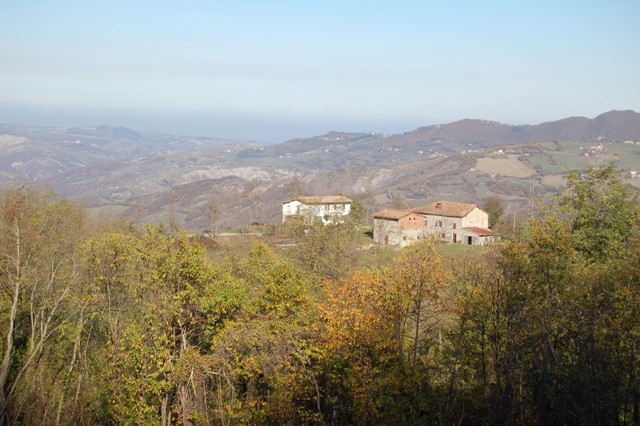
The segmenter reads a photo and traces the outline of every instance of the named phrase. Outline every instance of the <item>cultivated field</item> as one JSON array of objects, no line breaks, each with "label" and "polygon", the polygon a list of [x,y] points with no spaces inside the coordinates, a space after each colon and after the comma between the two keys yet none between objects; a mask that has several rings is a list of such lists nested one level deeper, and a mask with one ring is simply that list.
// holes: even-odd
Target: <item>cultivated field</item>
[{"label": "cultivated field", "polygon": [[534,171],[518,160],[518,155],[509,155],[502,158],[488,157],[478,158],[476,165],[476,169],[491,175],[500,175],[519,178],[525,178],[534,174]]}]

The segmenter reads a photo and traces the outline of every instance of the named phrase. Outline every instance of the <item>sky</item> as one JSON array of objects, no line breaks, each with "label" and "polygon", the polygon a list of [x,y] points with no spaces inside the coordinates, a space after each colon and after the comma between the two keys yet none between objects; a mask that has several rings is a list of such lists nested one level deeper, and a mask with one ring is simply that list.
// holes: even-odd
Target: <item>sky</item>
[{"label": "sky", "polygon": [[331,130],[394,133],[410,131],[420,126],[447,123],[468,117],[512,124],[536,124],[572,116],[594,117],[611,109],[640,111],[640,0],[578,1],[445,1],[371,0],[277,1],[113,0],[107,1],[23,0],[0,2],[0,121],[56,126],[107,124],[146,131],[274,142],[323,134]]}]

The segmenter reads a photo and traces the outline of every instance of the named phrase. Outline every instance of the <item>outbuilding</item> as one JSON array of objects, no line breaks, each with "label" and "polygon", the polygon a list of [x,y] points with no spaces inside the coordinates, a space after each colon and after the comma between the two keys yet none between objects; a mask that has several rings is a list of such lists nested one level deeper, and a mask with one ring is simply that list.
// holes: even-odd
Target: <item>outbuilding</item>
[{"label": "outbuilding", "polygon": [[390,245],[396,245],[403,247],[410,245],[421,239],[425,236],[425,218],[417,213],[403,210],[388,209],[384,209],[374,214],[374,241],[379,244]]}]

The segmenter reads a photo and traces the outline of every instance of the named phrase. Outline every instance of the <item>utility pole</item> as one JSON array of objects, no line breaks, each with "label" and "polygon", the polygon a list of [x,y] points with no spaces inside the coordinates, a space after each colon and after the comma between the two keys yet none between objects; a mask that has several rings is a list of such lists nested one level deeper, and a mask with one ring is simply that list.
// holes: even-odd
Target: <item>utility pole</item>
[{"label": "utility pole", "polygon": [[528,215],[530,218],[532,213],[533,207],[533,190],[534,174],[532,174],[531,177],[529,191],[529,202],[528,211]]}]

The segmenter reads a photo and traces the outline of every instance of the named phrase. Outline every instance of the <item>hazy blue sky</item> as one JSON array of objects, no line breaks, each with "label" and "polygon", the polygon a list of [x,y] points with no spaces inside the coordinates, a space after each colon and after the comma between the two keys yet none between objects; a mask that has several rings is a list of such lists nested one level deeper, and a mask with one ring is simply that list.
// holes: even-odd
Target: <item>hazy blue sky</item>
[{"label": "hazy blue sky", "polygon": [[0,121],[55,125],[108,124],[175,133],[275,141],[324,133],[330,130],[396,132],[467,118],[481,118],[513,124],[534,124],[576,115],[592,117],[612,109],[640,109],[640,1],[514,1],[273,1],[166,1],[160,0],[58,1],[17,0],[0,2]]}]

